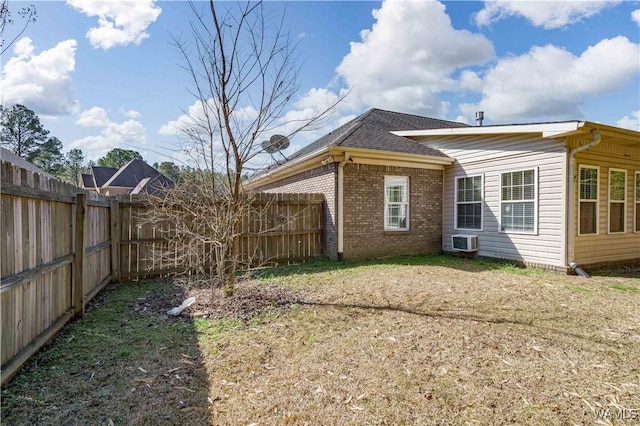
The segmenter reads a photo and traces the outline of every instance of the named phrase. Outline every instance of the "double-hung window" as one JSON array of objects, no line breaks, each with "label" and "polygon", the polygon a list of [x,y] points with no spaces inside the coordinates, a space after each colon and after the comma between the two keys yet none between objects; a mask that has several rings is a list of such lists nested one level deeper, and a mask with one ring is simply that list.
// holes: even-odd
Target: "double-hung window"
[{"label": "double-hung window", "polygon": [[384,181],[384,226],[385,230],[409,230],[409,178],[402,176],[385,176]]},{"label": "double-hung window", "polygon": [[471,177],[462,177],[456,178],[456,183],[455,222],[455,228],[459,229],[482,230],[482,210],[483,188],[483,176],[473,176]]},{"label": "double-hung window", "polygon": [[624,233],[626,220],[625,216],[626,204],[626,170],[616,169],[609,169],[609,222],[608,233]]},{"label": "double-hung window", "polygon": [[599,168],[594,166],[585,166],[581,165],[579,168],[579,217],[578,226],[579,224],[578,235],[598,234],[598,197],[599,191],[598,182]]},{"label": "double-hung window", "polygon": [[537,232],[537,222],[536,218],[537,202],[537,169],[529,169],[517,171],[501,173],[500,229],[504,232],[514,232],[533,233]]},{"label": "double-hung window", "polygon": [[636,171],[635,174],[635,217],[634,224],[635,222],[634,232],[640,232],[640,171]]}]

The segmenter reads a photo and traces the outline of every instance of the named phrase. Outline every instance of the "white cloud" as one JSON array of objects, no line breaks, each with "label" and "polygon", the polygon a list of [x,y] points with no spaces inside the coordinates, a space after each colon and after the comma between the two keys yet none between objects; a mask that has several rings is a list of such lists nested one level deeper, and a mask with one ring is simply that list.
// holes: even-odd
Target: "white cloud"
[{"label": "white cloud", "polygon": [[92,0],[67,0],[67,4],[90,17],[98,16],[98,27],[90,28],[86,35],[93,47],[106,50],[115,46],[125,46],[132,43],[137,45],[149,36],[146,30],[157,18],[161,12],[161,8],[157,7],[154,0],[116,1]]},{"label": "white cloud", "polygon": [[[157,133],[164,135],[173,135],[177,136],[185,133],[185,130],[190,128],[198,123],[202,123],[205,118],[205,104],[198,99],[195,103],[188,107],[187,111],[174,120],[169,121],[160,127]],[[207,107],[209,108],[213,108],[213,99],[208,100],[212,104]]]},{"label": "white cloud", "polygon": [[108,126],[111,122],[108,117],[107,111],[100,107],[93,107],[87,110],[86,110],[81,113],[79,118],[74,123],[84,127],[103,127]]},{"label": "white cloud", "polygon": [[72,149],[77,148],[83,150],[87,158],[95,160],[105,155],[111,150],[115,148],[132,149],[136,150],[147,143],[147,137],[146,130],[142,124],[135,120],[131,119],[119,123],[111,121],[106,110],[100,107],[93,107],[82,112],[75,123],[82,126],[103,127],[99,135],[85,137],[71,142],[67,148]]},{"label": "white cloud", "polygon": [[126,110],[122,108],[120,108],[119,111],[121,114],[128,118],[130,118],[134,119],[139,117],[140,115],[141,114],[137,111],[133,110]]},{"label": "white cloud", "polygon": [[475,23],[480,26],[486,26],[503,19],[513,16],[520,16],[530,21],[533,25],[547,29],[559,28],[576,23],[595,15],[605,8],[616,5],[619,1],[610,0],[570,1],[542,0],[534,1],[512,0],[486,0],[483,9],[475,15]]},{"label": "white cloud", "polygon": [[5,63],[0,81],[0,95],[2,104],[11,104],[16,103],[23,104],[39,114],[46,115],[57,115],[73,113],[78,110],[78,102],[74,97],[71,74],[75,69],[75,55],[77,44],[73,39],[62,41],[52,48],[36,54],[36,50],[30,38],[24,37],[14,45],[14,55]]},{"label": "white cloud", "polygon": [[536,117],[557,118],[581,118],[580,106],[588,95],[600,95],[622,87],[640,72],[640,45],[631,42],[625,37],[619,36],[612,39],[604,39],[597,44],[588,48],[579,56],[555,46],[534,47],[524,55],[502,58],[484,76],[481,102],[474,104],[463,104],[459,107],[465,115],[472,117],[474,112],[480,110],[485,111],[485,117],[490,120],[529,119]]},{"label": "white cloud", "polygon": [[625,116],[617,121],[617,125],[620,127],[629,129],[637,131],[640,131],[640,110],[636,111],[632,111],[630,116]]},{"label": "white cloud", "polygon": [[640,26],[640,9],[637,9],[632,12],[631,13],[631,17],[632,21],[633,21]]},{"label": "white cloud", "polygon": [[372,28],[361,32],[361,42],[351,42],[351,49],[337,68],[337,74],[352,91],[350,100],[355,106],[372,106],[393,110],[439,116],[445,116],[446,105],[440,102],[438,95],[442,91],[456,89],[456,83],[451,75],[455,70],[466,66],[485,63],[493,57],[494,49],[490,41],[481,35],[453,28],[450,18],[445,12],[445,6],[438,2],[398,1],[385,0],[380,9],[372,11],[376,21]]}]

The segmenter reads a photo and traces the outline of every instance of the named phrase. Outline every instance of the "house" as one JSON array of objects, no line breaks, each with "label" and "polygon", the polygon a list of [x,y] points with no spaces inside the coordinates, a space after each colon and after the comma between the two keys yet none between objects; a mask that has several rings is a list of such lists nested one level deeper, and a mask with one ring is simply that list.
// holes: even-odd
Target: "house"
[{"label": "house", "polygon": [[160,191],[164,188],[173,186],[173,182],[142,160],[134,159],[120,168],[92,166],[90,174],[82,174],[82,183],[84,188],[106,195],[149,193],[153,193]]},{"label": "house", "polygon": [[405,254],[468,250],[478,255],[515,260],[526,264],[564,271],[573,263],[588,267],[606,264],[640,262],[640,132],[584,121],[575,121],[472,127],[463,124],[373,109],[335,130],[294,155],[285,163],[251,179],[247,187],[255,191],[278,192],[322,192],[326,198],[326,251],[331,258],[357,259]]}]

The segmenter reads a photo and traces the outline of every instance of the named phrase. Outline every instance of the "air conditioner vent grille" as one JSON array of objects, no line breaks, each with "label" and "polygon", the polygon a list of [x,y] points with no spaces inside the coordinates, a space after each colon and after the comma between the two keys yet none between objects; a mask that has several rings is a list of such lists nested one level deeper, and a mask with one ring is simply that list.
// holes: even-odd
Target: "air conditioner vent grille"
[{"label": "air conditioner vent grille", "polygon": [[454,251],[474,252],[478,250],[478,239],[477,235],[471,235],[457,234],[452,236],[452,247]]}]

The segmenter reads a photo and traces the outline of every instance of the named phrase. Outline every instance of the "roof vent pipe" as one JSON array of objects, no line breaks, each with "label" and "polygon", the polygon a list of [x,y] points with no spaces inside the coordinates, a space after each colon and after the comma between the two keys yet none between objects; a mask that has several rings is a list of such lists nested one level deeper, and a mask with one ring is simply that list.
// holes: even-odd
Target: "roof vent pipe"
[{"label": "roof vent pipe", "polygon": [[475,119],[478,123],[481,128],[483,124],[484,115],[484,113],[483,111],[479,111],[475,113]]}]

